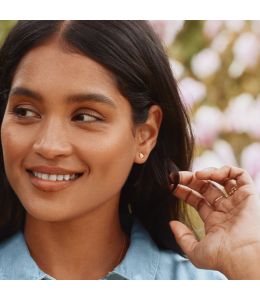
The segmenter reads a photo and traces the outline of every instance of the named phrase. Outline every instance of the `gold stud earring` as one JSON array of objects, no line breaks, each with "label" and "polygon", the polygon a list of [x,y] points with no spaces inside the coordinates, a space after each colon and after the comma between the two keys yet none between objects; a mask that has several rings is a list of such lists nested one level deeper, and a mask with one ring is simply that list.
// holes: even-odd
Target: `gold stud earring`
[{"label": "gold stud earring", "polygon": [[139,156],[142,160],[144,158],[144,154],[141,152],[139,152]]}]

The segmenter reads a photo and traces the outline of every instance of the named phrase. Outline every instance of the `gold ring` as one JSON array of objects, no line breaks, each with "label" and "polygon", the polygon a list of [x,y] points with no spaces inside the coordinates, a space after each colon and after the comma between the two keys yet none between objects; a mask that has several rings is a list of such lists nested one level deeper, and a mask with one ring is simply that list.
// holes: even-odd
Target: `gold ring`
[{"label": "gold ring", "polygon": [[227,194],[230,196],[234,194],[235,192],[236,190],[237,192],[237,186],[233,186],[229,193]]}]

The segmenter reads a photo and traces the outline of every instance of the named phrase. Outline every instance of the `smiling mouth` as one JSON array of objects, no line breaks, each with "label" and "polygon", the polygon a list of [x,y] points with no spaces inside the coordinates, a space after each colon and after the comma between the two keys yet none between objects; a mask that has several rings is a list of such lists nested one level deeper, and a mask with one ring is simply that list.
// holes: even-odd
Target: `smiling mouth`
[{"label": "smiling mouth", "polygon": [[72,181],[77,179],[83,175],[84,173],[65,174],[64,175],[60,174],[53,174],[36,172],[31,170],[26,170],[30,175],[31,176],[33,177],[44,181],[55,182]]},{"label": "smiling mouth", "polygon": [[85,173],[77,173],[70,175],[47,174],[36,172],[34,172],[30,170],[26,170],[29,176],[32,185],[39,190],[45,192],[56,192],[60,190],[64,189],[72,185]]}]

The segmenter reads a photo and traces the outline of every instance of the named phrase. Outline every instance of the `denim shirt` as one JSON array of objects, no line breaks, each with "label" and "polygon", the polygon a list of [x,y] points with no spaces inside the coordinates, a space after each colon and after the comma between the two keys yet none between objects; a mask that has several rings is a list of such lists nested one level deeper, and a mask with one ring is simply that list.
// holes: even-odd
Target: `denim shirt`
[{"label": "denim shirt", "polygon": [[[226,279],[224,275],[216,271],[200,269],[196,268],[189,260],[170,250],[160,250],[140,222],[135,220],[132,228],[130,240],[130,245],[124,258],[118,266],[112,271],[105,276],[104,280],[115,280],[119,279],[140,280],[159,280],[192,279],[207,279],[211,280],[218,279]],[[24,238],[23,232],[20,231],[0,244],[0,279],[14,280],[38,280],[55,279],[41,270],[31,256]]]}]

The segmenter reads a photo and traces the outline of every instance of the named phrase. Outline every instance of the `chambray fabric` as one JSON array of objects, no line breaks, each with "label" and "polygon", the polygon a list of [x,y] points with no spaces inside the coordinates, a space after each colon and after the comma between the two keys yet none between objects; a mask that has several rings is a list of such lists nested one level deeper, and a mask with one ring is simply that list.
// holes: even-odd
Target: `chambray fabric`
[{"label": "chambray fabric", "polygon": [[[224,275],[216,271],[200,269],[196,268],[189,260],[170,250],[160,250],[151,238],[148,233],[139,221],[135,220],[132,228],[129,248],[123,260],[112,272],[108,273],[104,280],[169,280],[186,279],[184,280],[198,279],[205,280],[226,279]],[[55,279],[41,270],[30,255],[29,251],[24,238],[23,232],[21,231],[0,244],[0,279],[13,280],[42,280]]]}]

